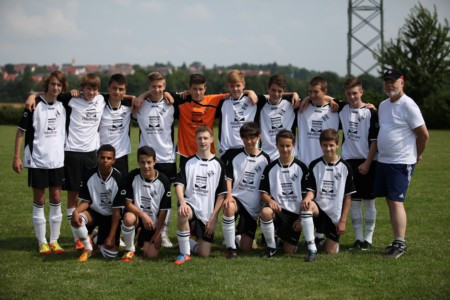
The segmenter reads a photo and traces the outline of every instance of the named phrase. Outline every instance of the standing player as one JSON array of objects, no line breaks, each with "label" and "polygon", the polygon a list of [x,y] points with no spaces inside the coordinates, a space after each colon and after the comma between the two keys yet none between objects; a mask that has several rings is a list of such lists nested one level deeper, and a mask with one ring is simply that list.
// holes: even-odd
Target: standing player
[{"label": "standing player", "polygon": [[98,226],[97,244],[102,254],[106,258],[117,258],[120,234],[119,227],[122,207],[118,191],[122,178],[119,171],[113,167],[115,160],[115,148],[107,144],[101,146],[98,150],[97,155],[98,167],[91,169],[83,178],[83,185],[79,193],[81,202],[74,211],[71,220],[72,229],[84,246],[84,250],[78,261],[86,261],[91,257],[93,248],[88,233]]},{"label": "standing player", "polygon": [[339,143],[339,136],[336,130],[330,128],[321,132],[319,141],[323,152],[323,156],[311,162],[309,168],[308,191],[301,204],[301,224],[308,247],[308,254],[304,261],[309,262],[316,261],[317,251],[315,243],[314,228],[325,234],[326,240],[324,244],[324,248],[327,253],[337,253],[339,250],[339,240],[341,235],[345,232],[347,216],[351,205],[351,194],[356,192],[353,183],[351,166],[337,155],[337,150]]},{"label": "standing player", "polygon": [[192,246],[194,252],[203,257],[209,256],[210,251],[213,240],[219,212],[222,206],[226,191],[225,180],[224,176],[225,172],[223,164],[210,150],[214,139],[212,130],[208,127],[202,126],[197,128],[196,133],[196,140],[198,147],[196,155],[190,157],[185,161],[180,163],[180,169],[175,184],[176,193],[179,201],[178,218],[178,229],[177,234],[180,253],[174,264],[182,264],[190,260],[191,253],[190,244],[190,229],[199,240],[198,244],[194,242]]},{"label": "standing player", "polygon": [[[261,137],[261,131],[257,123],[251,122],[243,124],[240,130],[240,134],[244,147],[239,149],[227,150],[230,154],[228,163],[226,167],[226,175],[227,195],[223,207],[222,230],[227,249],[226,258],[234,258],[237,256],[236,245],[244,252],[249,251],[252,247],[253,241],[257,227],[257,218],[260,212],[261,202],[261,195],[259,191],[259,186],[262,174],[265,168],[270,162],[269,156],[257,147],[259,141]],[[236,230],[235,226],[235,216],[239,216],[239,223]],[[240,241],[236,239],[236,231],[241,237]]]},{"label": "standing player", "polygon": [[125,244],[125,253],[121,260],[128,262],[132,260],[135,252],[134,239],[136,226],[141,227],[139,238],[143,240],[143,251],[144,255],[150,258],[154,258],[159,255],[161,243],[161,235],[167,213],[167,210],[171,208],[171,201],[170,182],[162,172],[158,172],[155,168],[156,161],[156,154],[152,147],[144,146],[138,149],[137,154],[139,168],[132,171],[126,179],[125,186],[121,193],[125,195],[125,206],[126,212],[124,215],[122,225],[122,234]]},{"label": "standing player", "polygon": [[[344,86],[345,94],[349,104],[345,105],[339,114],[340,120],[343,128],[344,140],[341,154],[343,159],[347,161],[352,168],[356,193],[352,194],[352,200],[350,212],[353,228],[356,238],[355,242],[352,249],[370,250],[372,247],[372,239],[375,226],[376,216],[376,212],[373,188],[375,165],[373,162],[376,157],[377,147],[378,123],[378,118],[376,110],[367,108],[366,104],[362,100],[363,91],[361,81],[356,78],[350,78],[345,81]],[[364,202],[365,210],[365,234],[363,237],[362,219],[361,202]]]},{"label": "standing player", "polygon": [[[67,88],[67,81],[65,75],[59,71],[53,71],[44,81],[44,94],[37,98],[35,111],[25,109],[16,134],[14,157],[12,166],[14,171],[20,174],[23,167],[28,168],[28,185],[33,189],[33,224],[38,241],[40,254],[48,254],[52,251],[58,254],[65,253],[58,243],[62,219],[61,206],[61,188],[64,178],[64,157],[65,123],[66,112],[62,104],[56,100],[58,95]],[[50,246],[46,241],[46,221],[44,213],[45,193],[45,188],[49,188],[50,210],[49,214],[50,232]],[[25,134],[24,164],[20,158],[20,149]]]},{"label": "standing player", "polygon": [[386,248],[385,257],[390,258],[398,258],[406,252],[406,240],[405,242],[407,220],[404,205],[406,194],[415,166],[421,159],[429,138],[428,131],[420,110],[416,103],[403,92],[404,78],[401,72],[394,70],[388,70],[384,75],[384,89],[389,98],[382,102],[379,107],[379,120],[380,128],[378,136],[378,162],[376,170],[375,193],[377,197],[385,197],[389,208],[391,223],[394,235],[394,242]]},{"label": "standing player", "polygon": [[265,203],[260,215],[261,221],[261,229],[267,244],[267,249],[261,255],[262,258],[272,258],[276,253],[276,249],[275,234],[284,241],[283,245],[285,253],[295,253],[301,230],[300,223],[300,206],[304,193],[306,193],[306,181],[308,174],[308,170],[305,164],[294,157],[293,153],[295,145],[295,135],[288,130],[280,130],[276,136],[276,144],[279,154],[279,158],[271,163],[265,168],[260,185],[260,190],[262,199]]}]

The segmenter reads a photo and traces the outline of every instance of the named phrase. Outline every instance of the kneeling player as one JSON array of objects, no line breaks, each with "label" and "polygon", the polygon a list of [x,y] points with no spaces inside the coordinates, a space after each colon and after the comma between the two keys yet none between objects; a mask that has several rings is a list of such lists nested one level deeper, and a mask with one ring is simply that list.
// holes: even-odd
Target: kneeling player
[{"label": "kneeling player", "polygon": [[122,258],[122,260],[127,262],[133,259],[135,250],[134,241],[136,225],[141,228],[139,237],[143,242],[143,251],[144,255],[150,258],[154,258],[158,256],[161,248],[161,235],[167,213],[171,206],[170,183],[169,179],[161,172],[155,170],[156,156],[154,149],[148,146],[144,146],[138,149],[137,154],[139,168],[132,171],[127,177],[124,190],[120,193],[125,195],[125,204],[126,212],[123,218],[122,227],[122,234],[125,245],[126,252]]},{"label": "kneeling player", "polygon": [[[267,154],[257,147],[259,141],[261,137],[261,131],[257,123],[251,122],[244,123],[240,129],[240,135],[245,147],[237,149],[230,149],[223,155],[227,157],[226,175],[227,195],[223,207],[222,230],[227,249],[226,258],[234,258],[237,256],[236,245],[245,253],[251,249],[257,226],[256,220],[260,212],[261,195],[259,191],[259,186],[262,173],[271,160]],[[235,216],[239,216],[239,223],[236,230],[235,226]],[[236,236],[236,231],[241,237],[240,242],[235,240]]]},{"label": "kneeling player", "polygon": [[101,146],[97,152],[98,167],[91,169],[84,178],[79,197],[81,201],[73,213],[71,221],[72,229],[83,244],[85,249],[79,259],[79,261],[87,261],[92,254],[93,249],[90,241],[88,233],[98,226],[97,244],[102,254],[106,258],[115,258],[118,253],[119,240],[120,236],[119,227],[122,207],[120,206],[119,187],[121,180],[121,173],[112,167],[115,161],[115,150],[113,146],[107,144]]},{"label": "kneeling player", "polygon": [[[212,130],[208,127],[202,126],[197,128],[196,133],[197,153],[186,160],[180,163],[180,169],[175,184],[176,193],[179,201],[178,218],[178,229],[177,234],[180,253],[174,264],[182,264],[190,259],[191,252],[190,243],[192,241],[192,251],[203,257],[208,257],[214,237],[214,231],[217,225],[217,219],[219,211],[222,206],[226,190],[224,175],[225,171],[221,160],[211,153],[210,148],[214,138]],[[190,229],[192,229],[194,234],[199,240],[198,244],[190,239]]]},{"label": "kneeling player", "polygon": [[301,222],[308,248],[308,254],[304,261],[311,262],[316,259],[317,251],[314,239],[314,225],[318,231],[325,233],[326,238],[324,248],[327,253],[337,253],[339,249],[339,240],[341,235],[345,232],[347,216],[351,205],[351,194],[356,192],[354,187],[351,168],[349,164],[338,156],[336,152],[339,144],[339,136],[337,131],[330,128],[321,132],[319,140],[324,156],[312,161],[309,167],[308,193],[301,203]]},{"label": "kneeling player", "polygon": [[300,205],[304,193],[306,193],[306,179],[308,175],[308,170],[306,165],[292,155],[295,145],[295,137],[293,133],[285,129],[278,132],[276,136],[276,146],[279,153],[279,158],[271,163],[265,168],[260,185],[261,196],[265,204],[261,211],[260,217],[261,221],[261,229],[267,244],[267,248],[261,255],[262,258],[270,258],[276,254],[276,249],[275,234],[284,241],[283,246],[285,253],[295,253],[301,230],[299,214],[300,214]]}]

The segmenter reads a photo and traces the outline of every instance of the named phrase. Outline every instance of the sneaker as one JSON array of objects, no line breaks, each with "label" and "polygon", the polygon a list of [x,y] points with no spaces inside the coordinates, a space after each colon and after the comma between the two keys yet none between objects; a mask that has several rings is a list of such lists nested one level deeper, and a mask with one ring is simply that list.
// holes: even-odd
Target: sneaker
[{"label": "sneaker", "polygon": [[227,248],[226,253],[226,258],[229,259],[233,259],[237,258],[237,250],[230,247],[231,248]]},{"label": "sneaker", "polygon": [[51,252],[49,245],[46,243],[41,243],[39,247],[39,253],[42,255],[49,255]]},{"label": "sneaker", "polygon": [[84,262],[88,260],[92,255],[92,251],[90,250],[84,250],[82,254],[79,258],[78,261],[80,262]]},{"label": "sneaker", "polygon": [[361,240],[356,240],[352,246],[349,250],[361,250],[362,248],[363,242],[359,241]]},{"label": "sneaker", "polygon": [[170,240],[168,236],[162,236],[162,240],[161,245],[165,248],[172,248],[173,246],[173,245]]},{"label": "sneaker", "polygon": [[390,249],[389,251],[385,253],[384,257],[387,258],[394,258],[396,259],[400,257],[405,254],[406,250],[406,245],[404,242],[394,241],[392,245],[389,247]]},{"label": "sneaker", "polygon": [[84,246],[82,242],[80,241],[82,240],[77,239],[77,241],[75,243],[75,249],[79,251],[80,251],[84,250]]},{"label": "sneaker", "polygon": [[178,265],[184,264],[186,261],[190,261],[191,260],[191,256],[190,255],[180,254],[179,254],[175,261],[175,264]]},{"label": "sneaker", "polygon": [[275,256],[276,252],[276,248],[267,247],[264,252],[259,256],[262,258],[273,258],[271,257]]},{"label": "sneaker", "polygon": [[361,250],[366,251],[371,250],[372,248],[372,244],[367,241],[364,241],[361,246]]},{"label": "sneaker", "polygon": [[325,243],[325,238],[323,237],[321,238],[315,237],[315,243],[318,248],[321,247],[323,247]]},{"label": "sneaker", "polygon": [[304,260],[306,262],[314,262],[317,258],[317,252],[315,251],[311,251],[309,250],[307,255]]},{"label": "sneaker", "polygon": [[122,258],[120,259],[125,262],[131,262],[129,261],[133,260],[135,253],[131,251],[126,251]]},{"label": "sneaker", "polygon": [[57,254],[61,254],[65,253],[64,249],[59,245],[57,241],[54,242],[50,244],[51,251]]}]

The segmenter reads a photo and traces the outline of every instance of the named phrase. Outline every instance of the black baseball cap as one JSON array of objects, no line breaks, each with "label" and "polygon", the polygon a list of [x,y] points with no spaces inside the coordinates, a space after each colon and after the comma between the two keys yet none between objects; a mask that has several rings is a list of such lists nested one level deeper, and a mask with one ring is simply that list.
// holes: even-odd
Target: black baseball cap
[{"label": "black baseball cap", "polygon": [[384,80],[389,79],[398,80],[396,79],[402,78],[403,80],[403,75],[400,71],[393,69],[389,69],[384,73],[383,78]]}]

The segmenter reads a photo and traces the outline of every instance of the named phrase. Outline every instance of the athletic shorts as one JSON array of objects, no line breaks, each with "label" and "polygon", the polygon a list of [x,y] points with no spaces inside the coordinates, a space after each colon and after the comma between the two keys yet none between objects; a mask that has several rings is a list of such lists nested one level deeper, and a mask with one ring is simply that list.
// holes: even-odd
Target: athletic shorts
[{"label": "athletic shorts", "polygon": [[128,166],[128,155],[124,155],[123,157],[117,158],[113,166],[115,168],[122,174],[122,178],[124,178],[127,176],[129,167]]},{"label": "athletic shorts", "polygon": [[50,187],[62,187],[64,180],[64,167],[52,169],[28,168],[28,186],[34,188],[40,189],[44,189]]},{"label": "athletic shorts", "polygon": [[[88,207],[88,212],[90,215],[92,220],[92,224],[86,226],[90,234],[98,225],[97,245],[103,245],[111,230],[112,216],[105,216],[89,208]],[[119,247],[120,233],[121,227],[119,223],[116,230],[115,239],[115,245]]]},{"label": "athletic shorts", "polygon": [[63,188],[65,190],[78,192],[80,188],[81,182],[83,178],[84,173],[95,167],[97,164],[96,151],[88,152],[78,152],[66,151],[65,154],[64,166],[65,174],[65,180]]},{"label": "athletic shorts", "polygon": [[214,231],[210,236],[206,236],[205,231],[205,229],[206,225],[200,220],[196,217],[194,209],[188,204],[192,211],[192,217],[189,221],[189,225],[190,227],[191,233],[199,239],[200,239],[206,242],[212,243],[214,240]]},{"label": "athletic shorts", "polygon": [[176,163],[156,163],[155,165],[155,169],[163,173],[171,181],[169,182],[174,182],[176,178],[177,174]]},{"label": "athletic shorts", "polygon": [[368,174],[362,175],[358,170],[358,166],[362,164],[366,160],[362,159],[350,159],[346,160],[350,165],[352,167],[354,184],[357,192],[352,194],[351,195],[352,199],[364,199],[369,200],[374,199],[374,195],[373,188],[375,176],[376,162],[377,161],[373,161],[369,168]]},{"label": "athletic shorts", "polygon": [[313,217],[314,225],[316,229],[316,232],[318,232],[322,233],[328,238],[338,243],[339,243],[340,235],[337,234],[337,230],[336,226],[325,212],[321,209],[319,205],[314,201],[317,206],[319,211],[319,215],[315,217]]},{"label": "athletic shorts", "polygon": [[139,223],[137,227],[136,225],[136,230],[137,232],[140,228],[140,232],[138,236],[138,244],[143,246],[144,242],[150,242],[153,237],[155,233],[155,230],[146,230],[144,226],[141,218],[139,218]]},{"label": "athletic shorts", "polygon": [[409,184],[416,164],[409,165],[405,164],[387,164],[378,162],[377,164],[375,178],[375,197],[385,197],[388,199],[393,201],[404,202]]},{"label": "athletic shorts", "polygon": [[242,204],[240,200],[235,198],[237,205],[238,209],[235,215],[236,220],[239,216],[239,221],[237,226],[236,229],[237,234],[244,234],[250,237],[250,238],[254,239],[257,228],[257,221],[250,215]]},{"label": "athletic shorts", "polygon": [[289,243],[293,245],[297,245],[301,232],[294,232],[293,225],[296,220],[299,219],[299,215],[283,209],[280,213],[275,213],[274,225],[275,227],[275,235],[282,239],[284,241]]}]

